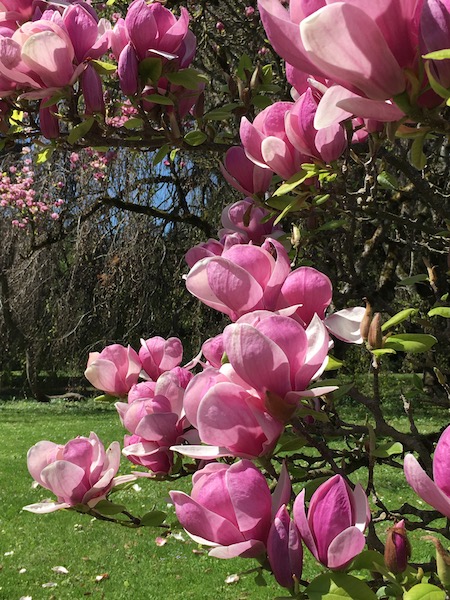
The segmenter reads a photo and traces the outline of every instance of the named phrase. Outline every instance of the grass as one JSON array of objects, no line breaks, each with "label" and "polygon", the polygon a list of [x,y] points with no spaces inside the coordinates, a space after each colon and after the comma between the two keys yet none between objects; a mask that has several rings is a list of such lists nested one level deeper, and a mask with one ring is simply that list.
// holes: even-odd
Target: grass
[{"label": "grass", "polygon": [[[30,595],[35,600],[76,600],[85,598],[118,600],[131,598],[135,600],[174,599],[210,600],[215,598],[239,600],[267,600],[284,594],[269,575],[265,576],[267,587],[256,587],[253,574],[241,575],[236,583],[225,584],[227,576],[254,568],[257,562],[246,560],[223,561],[211,558],[182,532],[183,540],[171,535],[164,546],[156,546],[155,539],[161,532],[151,528],[132,530],[101,522],[70,511],[61,511],[41,517],[21,510],[24,505],[39,501],[51,495],[41,488],[34,489],[26,467],[26,452],[31,445],[42,439],[63,443],[77,435],[88,435],[91,430],[95,431],[106,445],[115,440],[121,440],[124,432],[113,407],[86,402],[53,402],[49,404],[15,401],[0,404],[0,428],[2,443],[0,450],[0,569],[0,599],[17,600]],[[142,514],[154,507],[167,511],[168,490],[173,489],[189,490],[191,484],[186,479],[175,483],[140,480],[141,492],[131,489],[120,493],[114,498],[137,514]],[[381,495],[390,508],[405,501],[421,507],[421,502],[407,485],[401,470],[381,465],[377,467],[378,480],[382,482]],[[403,415],[398,391],[405,391],[405,382],[401,380],[384,381],[385,408],[391,424],[406,432],[409,420]],[[448,411],[427,406],[419,394],[415,400],[417,422],[420,430],[440,429],[448,424]],[[422,532],[412,532],[413,562],[429,561],[434,552],[433,547],[421,540]],[[347,418],[364,419],[364,411],[347,397],[338,401]],[[305,576],[309,577],[320,572],[306,551]],[[366,485],[366,473],[362,470],[351,477]],[[63,565],[69,574],[58,574],[51,569]],[[122,472],[129,472],[131,466],[123,460]],[[57,587],[42,587],[53,582]],[[383,533],[388,525],[380,524]]]}]

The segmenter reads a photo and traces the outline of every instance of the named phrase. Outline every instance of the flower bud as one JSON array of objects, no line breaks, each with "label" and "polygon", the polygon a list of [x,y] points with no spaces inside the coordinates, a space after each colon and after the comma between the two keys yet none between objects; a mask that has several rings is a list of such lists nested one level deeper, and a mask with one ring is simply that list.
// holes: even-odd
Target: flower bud
[{"label": "flower bud", "polygon": [[436,547],[436,561],[437,573],[442,585],[446,588],[450,588],[450,555],[448,551],[443,547],[439,539],[433,536],[424,536],[422,539],[431,541]]},{"label": "flower bud", "polygon": [[392,527],[388,529],[384,555],[385,565],[392,573],[396,574],[404,572],[411,554],[411,547],[409,542],[404,524],[403,518],[402,520]]},{"label": "flower bud", "polygon": [[373,312],[372,311],[372,306],[367,298],[363,298],[366,304],[365,313],[361,322],[360,326],[360,330],[361,336],[364,341],[367,341],[370,326],[372,319]]},{"label": "flower bud", "polygon": [[370,324],[367,341],[370,350],[379,349],[383,347],[383,337],[381,327],[381,313],[376,313],[373,318]]}]

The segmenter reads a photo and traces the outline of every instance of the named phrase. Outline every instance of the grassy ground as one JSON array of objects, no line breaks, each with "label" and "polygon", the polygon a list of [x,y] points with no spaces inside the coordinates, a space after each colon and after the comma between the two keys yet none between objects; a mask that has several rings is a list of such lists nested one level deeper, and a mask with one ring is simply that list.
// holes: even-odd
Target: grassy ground
[{"label": "grassy ground", "polygon": [[[226,577],[253,568],[257,563],[243,560],[223,561],[210,558],[182,532],[181,540],[171,536],[163,547],[154,543],[159,531],[149,528],[132,530],[96,521],[92,523],[90,517],[66,511],[40,516],[22,511],[24,505],[37,502],[50,495],[41,488],[34,489],[26,467],[26,451],[32,445],[43,438],[62,443],[77,435],[87,435],[94,429],[105,444],[122,439],[123,430],[113,408],[86,402],[40,404],[14,401],[0,404],[0,428],[2,443],[0,447],[0,600],[10,600],[31,597],[35,600],[75,600],[87,598],[119,600],[132,598],[136,600],[176,599],[209,600],[216,598],[239,600],[267,600],[283,593],[270,577],[266,575],[267,587],[255,587],[254,574],[241,575],[236,583],[225,583]],[[139,482],[141,490],[130,489],[117,495],[116,499],[141,514],[154,507],[166,510],[169,489],[189,489],[189,482],[164,483],[145,480]],[[380,465],[378,472],[385,502],[398,504],[407,501],[420,506],[420,502],[406,484],[401,471]],[[398,397],[405,384],[389,382],[386,391],[386,407],[391,424],[406,430],[408,426],[407,417],[402,417]],[[416,414],[420,428],[444,427],[449,422],[448,411],[418,404]],[[432,549],[420,540],[421,532],[411,535],[413,546],[413,561],[428,561],[433,553]],[[344,411],[356,418],[362,418],[361,410],[349,399],[339,400]],[[309,556],[305,568],[307,572],[319,573]],[[351,477],[365,485],[365,472]],[[52,568],[62,566],[69,570],[67,574],[55,572]],[[121,472],[129,472],[129,466],[124,462]]]}]

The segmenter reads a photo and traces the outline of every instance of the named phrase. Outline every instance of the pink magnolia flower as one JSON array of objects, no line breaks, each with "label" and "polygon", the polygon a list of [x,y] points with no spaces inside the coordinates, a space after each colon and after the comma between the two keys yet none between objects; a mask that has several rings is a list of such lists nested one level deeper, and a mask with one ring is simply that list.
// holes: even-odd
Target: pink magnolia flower
[{"label": "pink magnolia flower", "polygon": [[199,438],[206,446],[193,444],[172,446],[171,449],[191,458],[210,460],[225,456],[236,456],[246,458],[253,458],[267,454],[273,449],[283,429],[283,424],[267,411],[263,397],[253,388],[239,377],[229,364],[218,369],[210,366],[194,377],[187,387],[184,399],[184,405],[187,419],[198,431]]},{"label": "pink magnolia flower", "polygon": [[127,394],[132,386],[137,383],[142,367],[138,354],[129,346],[126,348],[118,344],[114,344],[104,348],[101,353],[95,352],[90,354],[85,372],[85,376],[94,387],[107,393],[113,396],[122,396]]},{"label": "pink magnolia flower", "polygon": [[258,245],[263,243],[265,239],[269,236],[273,238],[280,237],[284,233],[280,227],[273,225],[274,218],[266,219],[269,213],[266,209],[256,205],[254,201],[250,198],[245,199],[232,204],[223,209],[221,217],[223,228],[219,230],[218,234],[221,239],[230,234],[239,233],[245,241],[245,243],[252,242]]},{"label": "pink magnolia flower", "polygon": [[286,115],[286,133],[290,141],[297,150],[307,156],[329,163],[337,159],[345,150],[347,143],[345,131],[342,125],[338,122],[331,123],[330,125],[319,130],[314,127],[314,121],[317,109],[318,103],[311,88],[308,88],[296,101],[293,108]]},{"label": "pink magnolia flower", "polygon": [[385,121],[396,121],[403,115],[402,111],[392,104],[391,99],[406,90],[406,79],[403,73],[404,68],[415,69],[417,60],[418,30],[422,1],[376,2],[362,4],[356,0],[337,2],[333,0],[317,0],[310,2],[299,0],[290,3],[289,12],[276,0],[259,0],[258,4],[264,26],[274,48],[291,66],[320,80],[329,80],[332,91],[321,100],[315,126],[319,129],[344,118],[353,115]]},{"label": "pink magnolia flower", "polygon": [[248,158],[243,147],[239,146],[235,146],[226,151],[223,163],[220,163],[221,172],[228,183],[237,190],[247,196],[252,196],[253,194],[262,195],[268,190],[272,179],[273,173],[268,169],[257,165]]},{"label": "pink magnolia flower", "polygon": [[241,317],[236,323],[226,327],[223,334],[224,350],[231,365],[238,376],[262,395],[273,394],[295,406],[299,399],[304,396],[318,396],[331,390],[321,388],[305,391],[309,384],[320,376],[324,369],[330,344],[328,332],[321,319],[315,314],[306,330],[294,319],[267,311],[256,311]]},{"label": "pink magnolia flower", "polygon": [[240,131],[240,137],[247,157],[257,166],[270,169],[284,179],[288,179],[300,170],[301,164],[308,162],[308,157],[299,152],[291,143],[286,133],[285,126],[286,114],[295,106],[290,102],[276,102],[260,112],[252,123],[245,117],[241,118]]},{"label": "pink magnolia flower", "polygon": [[282,505],[276,514],[270,529],[267,544],[267,552],[269,561],[276,580],[281,586],[292,589],[294,585],[294,576],[297,580],[301,579],[303,564],[303,551],[300,534],[295,523],[290,517],[285,505]]},{"label": "pink magnolia flower", "polygon": [[304,543],[319,562],[328,568],[337,570],[345,568],[353,558],[363,550],[365,543],[364,532],[370,520],[370,513],[367,498],[361,485],[357,483],[354,492],[340,475],[336,475],[318,487],[312,496],[307,514],[305,503],[305,489],[299,494],[295,501],[293,511],[295,523],[299,530]]},{"label": "pink magnolia flower", "polygon": [[412,454],[406,454],[404,461],[404,470],[405,476],[409,484],[420,498],[428,504],[450,519],[450,466],[448,458],[450,451],[450,425],[444,431],[439,439],[435,449],[433,460],[433,475],[434,481],[429,477]]},{"label": "pink magnolia flower", "polygon": [[123,453],[132,463],[146,467],[154,473],[168,473],[173,465],[173,453],[169,447],[182,441],[184,431],[190,425],[185,417],[183,406],[184,389],[176,372],[168,372],[162,374],[156,382],[145,382],[135,385],[130,392],[129,403],[119,402],[115,405],[123,425],[133,435],[125,437]]},{"label": "pink magnolia flower", "polygon": [[264,553],[270,527],[272,511],[277,512],[280,503],[285,503],[290,493],[290,484],[286,475],[281,476],[277,488],[272,497],[266,481],[261,472],[248,460],[242,460],[230,466],[218,463],[211,463],[193,475],[193,488],[190,496],[183,492],[175,491],[169,493],[174,504],[178,520],[194,541],[212,547],[208,555],[220,558],[232,558],[237,556],[249,558],[258,557]]},{"label": "pink magnolia flower", "polygon": [[114,477],[118,471],[120,460],[120,447],[118,442],[113,442],[106,451],[102,443],[95,433],[91,432],[89,438],[83,437],[77,437],[63,446],[49,441],[41,441],[28,450],[27,461],[29,471],[35,481],[45,488],[53,492],[57,497],[57,502],[43,502],[26,506],[24,509],[36,513],[48,513],[59,509],[73,507],[79,504],[94,507],[100,500],[105,498],[109,491],[116,485],[135,479],[133,475]]},{"label": "pink magnolia flower", "polygon": [[141,347],[139,351],[139,358],[142,364],[142,367],[151,380],[156,381],[161,374],[178,366],[181,362],[183,354],[183,349],[181,341],[178,338],[172,337],[166,340],[160,336],[156,336],[145,340],[141,339]]},{"label": "pink magnolia flower", "polygon": [[[283,246],[275,240],[267,239],[261,247],[250,244],[237,244],[222,252],[221,256],[210,256],[197,261],[191,269],[186,278],[186,288],[205,304],[228,315],[233,321],[250,312],[257,310],[289,310],[291,315],[306,327],[316,313],[323,320],[326,310],[331,303],[332,295],[332,283],[326,275],[310,267],[301,267],[291,272],[289,257]],[[339,311],[324,320],[332,333],[338,338],[351,343],[363,343],[359,331],[359,324],[365,312],[363,306]]]}]

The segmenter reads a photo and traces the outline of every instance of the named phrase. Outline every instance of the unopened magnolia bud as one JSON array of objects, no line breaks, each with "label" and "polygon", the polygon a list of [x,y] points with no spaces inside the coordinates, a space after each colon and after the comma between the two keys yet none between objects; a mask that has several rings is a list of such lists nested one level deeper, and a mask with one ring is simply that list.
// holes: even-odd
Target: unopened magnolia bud
[{"label": "unopened magnolia bud", "polygon": [[443,547],[439,539],[433,536],[424,536],[423,539],[431,541],[435,545],[436,551],[436,559],[437,573],[440,580],[443,586],[447,588],[450,587],[450,555],[448,551]]},{"label": "unopened magnolia bud", "polygon": [[383,346],[383,337],[381,327],[381,313],[376,313],[373,318],[370,324],[367,341],[368,345],[371,350],[377,349],[381,349]]},{"label": "unopened magnolia bud", "polygon": [[367,298],[363,298],[366,304],[365,313],[361,322],[360,327],[360,333],[363,340],[367,342],[368,335],[373,313],[371,304]]},{"label": "unopened magnolia bud", "polygon": [[249,85],[251,90],[254,91],[261,81],[262,79],[262,70],[259,64],[254,70],[252,76],[250,80],[250,84]]},{"label": "unopened magnolia bud", "polygon": [[297,225],[293,225],[292,228],[291,243],[294,248],[297,248],[299,245],[301,240],[301,236],[299,227]]},{"label": "unopened magnolia bud", "polygon": [[407,566],[408,561],[411,555],[411,547],[409,542],[403,519],[394,526],[388,529],[384,555],[385,565],[392,573],[396,574],[404,572]]}]

